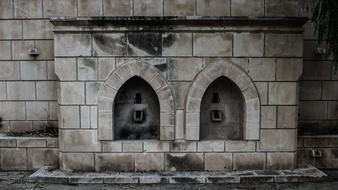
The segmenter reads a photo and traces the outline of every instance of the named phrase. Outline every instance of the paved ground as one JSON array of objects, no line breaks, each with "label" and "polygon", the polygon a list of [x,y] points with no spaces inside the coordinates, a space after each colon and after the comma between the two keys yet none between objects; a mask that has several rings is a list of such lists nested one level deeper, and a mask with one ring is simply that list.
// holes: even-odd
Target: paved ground
[{"label": "paved ground", "polygon": [[69,185],[47,184],[36,184],[30,183],[26,180],[31,173],[17,172],[0,172],[0,190],[13,190],[17,189],[32,190],[44,189],[49,190],[88,190],[92,189],[99,190],[130,190],[134,189],[143,190],[229,190],[285,190],[290,190],[294,189],[307,190],[338,190],[338,171],[326,171],[330,177],[327,181],[318,183],[308,182],[310,183],[290,184],[265,184],[267,183],[259,184],[246,184],[212,185],[147,185],[143,186],[125,185],[122,186],[118,185]]}]

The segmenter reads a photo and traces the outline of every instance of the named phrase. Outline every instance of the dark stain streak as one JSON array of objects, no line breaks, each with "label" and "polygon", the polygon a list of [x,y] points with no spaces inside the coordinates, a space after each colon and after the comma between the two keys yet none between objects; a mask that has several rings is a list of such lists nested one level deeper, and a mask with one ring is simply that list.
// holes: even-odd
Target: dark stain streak
[{"label": "dark stain streak", "polygon": [[173,45],[176,39],[176,36],[173,34],[169,34],[163,38],[163,46],[165,47],[169,47]]},{"label": "dark stain streak", "polygon": [[[161,37],[161,33],[129,33],[128,36],[128,44],[130,44],[141,50],[145,51],[147,54],[152,55],[156,55],[158,56],[162,54],[162,48]],[[130,55],[134,55],[135,53],[129,45],[128,46],[128,54]]]}]

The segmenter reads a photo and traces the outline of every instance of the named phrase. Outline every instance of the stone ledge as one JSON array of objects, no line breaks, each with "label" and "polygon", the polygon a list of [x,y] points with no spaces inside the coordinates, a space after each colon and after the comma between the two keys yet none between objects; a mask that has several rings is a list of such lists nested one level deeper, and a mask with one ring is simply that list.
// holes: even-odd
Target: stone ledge
[{"label": "stone ledge", "polygon": [[319,181],[325,179],[327,175],[313,166],[307,166],[309,167],[293,170],[255,171],[222,172],[174,172],[152,173],[129,173],[125,172],[97,173],[74,173],[64,172],[60,170],[55,170],[44,167],[35,172],[29,177],[30,181],[40,183],[52,183],[75,184],[101,184],[105,183],[110,184],[164,184],[191,183],[195,184],[216,183],[222,184],[223,183],[244,183],[256,181],[263,182],[275,182],[282,183],[280,182],[296,183],[306,181]]},{"label": "stone ledge", "polygon": [[58,137],[29,137],[9,136],[0,136],[0,148],[12,148],[21,147],[25,148],[29,147],[42,148],[47,148],[45,147],[52,148],[58,148]]}]

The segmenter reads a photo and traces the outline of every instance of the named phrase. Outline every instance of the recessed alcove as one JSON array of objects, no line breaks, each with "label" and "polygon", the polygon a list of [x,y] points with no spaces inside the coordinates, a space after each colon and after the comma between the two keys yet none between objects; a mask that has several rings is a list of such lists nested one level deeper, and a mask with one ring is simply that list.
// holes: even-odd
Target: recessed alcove
[{"label": "recessed alcove", "polygon": [[243,120],[244,106],[244,99],[239,88],[230,80],[226,77],[222,76],[213,81],[206,90],[203,96],[201,104],[200,119],[201,126],[200,131],[201,140],[241,140],[243,137],[243,126],[244,118]]}]

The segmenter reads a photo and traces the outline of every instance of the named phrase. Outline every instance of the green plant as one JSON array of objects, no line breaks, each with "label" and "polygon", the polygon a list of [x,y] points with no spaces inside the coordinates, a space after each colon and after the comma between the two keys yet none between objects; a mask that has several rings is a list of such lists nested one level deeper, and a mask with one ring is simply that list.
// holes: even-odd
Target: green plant
[{"label": "green plant", "polygon": [[338,0],[317,0],[316,6],[315,6],[312,19],[310,19],[314,22],[315,26],[315,32],[317,36],[318,44],[322,43],[326,43],[326,50],[327,48],[326,54],[327,56],[331,54],[333,55],[335,62],[335,69],[337,72],[338,64],[338,9]]}]

